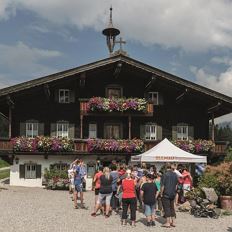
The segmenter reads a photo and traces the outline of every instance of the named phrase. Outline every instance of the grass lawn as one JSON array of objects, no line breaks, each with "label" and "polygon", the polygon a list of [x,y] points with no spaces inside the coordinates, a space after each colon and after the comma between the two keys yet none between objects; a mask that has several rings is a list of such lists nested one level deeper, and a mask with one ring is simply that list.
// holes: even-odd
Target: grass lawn
[{"label": "grass lawn", "polygon": [[2,170],[4,171],[0,171],[0,179],[2,179],[6,178],[10,176],[10,170]]},{"label": "grass lawn", "polygon": [[5,161],[0,159],[0,168],[11,166]]}]

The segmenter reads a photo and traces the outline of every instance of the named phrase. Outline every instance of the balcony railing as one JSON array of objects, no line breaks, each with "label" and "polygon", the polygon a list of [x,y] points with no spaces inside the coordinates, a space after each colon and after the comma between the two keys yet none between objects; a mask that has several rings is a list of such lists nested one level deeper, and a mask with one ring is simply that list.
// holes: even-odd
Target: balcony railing
[{"label": "balcony railing", "polygon": [[10,140],[11,139],[0,139],[0,152],[4,152],[11,151],[13,150],[13,146]]},{"label": "balcony railing", "polygon": [[153,104],[151,103],[146,102],[145,105],[145,109],[143,110],[134,110],[129,108],[128,110],[122,110],[124,111],[116,110],[105,111],[99,110],[89,110],[89,103],[90,99],[79,99],[80,103],[80,111],[82,115],[92,115],[101,116],[103,113],[105,116],[116,115],[132,115],[133,113],[133,116],[152,116],[153,114]]},{"label": "balcony railing", "polygon": [[[68,151],[70,154],[70,152],[76,154],[84,154],[91,153],[88,149],[88,140],[86,139],[76,139],[75,138],[74,143],[73,151]],[[10,139],[0,139],[0,153],[12,153],[14,152],[13,147],[13,145]],[[212,154],[217,155],[225,155],[226,153],[227,146],[226,143],[219,142],[215,142],[215,146],[211,151]],[[144,141],[144,149],[145,151],[150,149],[158,143],[160,141],[146,141],[148,140]],[[38,153],[45,153],[43,152],[35,152]],[[66,151],[61,152],[64,153],[66,153]],[[29,153],[34,153],[32,152],[26,152]]]}]

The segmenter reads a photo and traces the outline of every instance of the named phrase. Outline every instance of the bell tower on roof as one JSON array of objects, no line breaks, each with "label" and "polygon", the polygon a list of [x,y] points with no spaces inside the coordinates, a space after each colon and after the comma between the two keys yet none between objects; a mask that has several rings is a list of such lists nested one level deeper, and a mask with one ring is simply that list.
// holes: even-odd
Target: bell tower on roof
[{"label": "bell tower on roof", "polygon": [[102,34],[106,36],[106,41],[107,45],[110,55],[112,55],[116,41],[116,36],[120,34],[120,30],[118,29],[113,26],[112,15],[112,5],[110,8],[110,17],[109,22],[107,28],[105,28],[102,32]]}]

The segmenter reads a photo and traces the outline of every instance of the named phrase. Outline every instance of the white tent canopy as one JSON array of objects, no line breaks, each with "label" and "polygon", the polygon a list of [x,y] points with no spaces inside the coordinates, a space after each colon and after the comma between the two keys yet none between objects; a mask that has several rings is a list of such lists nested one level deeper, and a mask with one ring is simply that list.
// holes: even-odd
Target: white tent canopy
[{"label": "white tent canopy", "polygon": [[173,144],[167,139],[166,138],[163,140],[158,144],[149,150],[139,155],[133,156],[131,158],[131,162],[163,162],[161,163],[168,162],[189,163],[207,163],[207,157],[205,156],[201,156],[192,154],[181,149],[177,147]]}]

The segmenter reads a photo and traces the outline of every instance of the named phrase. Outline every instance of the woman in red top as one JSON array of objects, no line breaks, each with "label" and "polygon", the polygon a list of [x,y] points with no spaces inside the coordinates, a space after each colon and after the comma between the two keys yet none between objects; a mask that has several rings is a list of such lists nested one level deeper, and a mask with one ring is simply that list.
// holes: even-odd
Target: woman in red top
[{"label": "woman in red top", "polygon": [[95,174],[93,182],[95,183],[95,205],[97,202],[99,193],[100,185],[100,178],[103,174],[103,167],[99,167],[99,169],[97,173]]},{"label": "woman in red top", "polygon": [[128,208],[130,205],[131,219],[131,225],[134,226],[135,226],[136,214],[137,205],[135,191],[135,180],[131,178],[131,170],[127,170],[126,173],[127,175],[125,179],[123,180],[122,181],[122,204],[123,208],[122,217],[122,225],[126,225],[127,215]]}]

